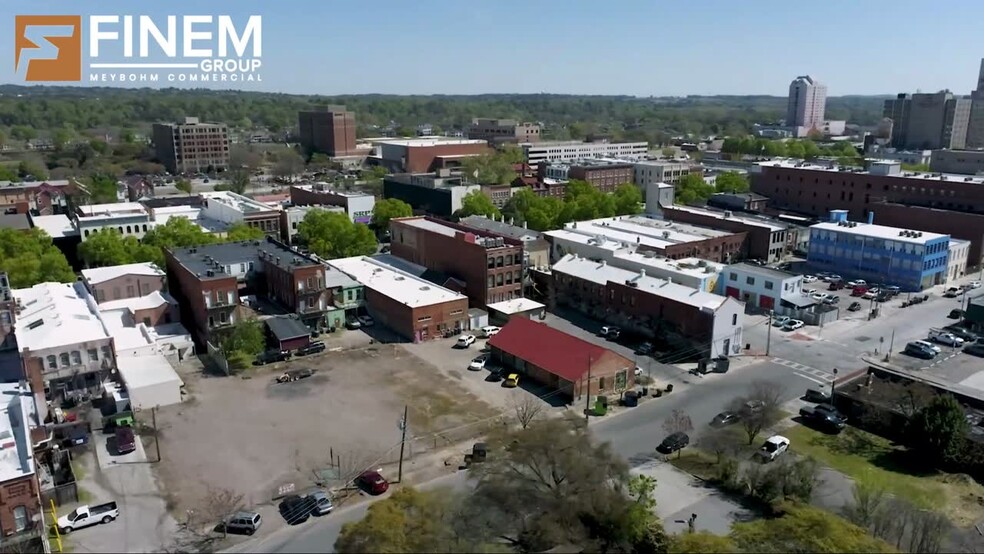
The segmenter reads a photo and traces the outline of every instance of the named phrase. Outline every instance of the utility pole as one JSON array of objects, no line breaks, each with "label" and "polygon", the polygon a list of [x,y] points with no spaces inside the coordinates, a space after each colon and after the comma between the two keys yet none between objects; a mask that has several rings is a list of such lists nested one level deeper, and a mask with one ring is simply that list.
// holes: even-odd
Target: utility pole
[{"label": "utility pole", "polygon": [[895,329],[893,328],[891,337],[890,342],[890,346],[885,356],[884,361],[888,362],[890,359],[891,354],[894,348]]},{"label": "utility pole", "polygon": [[157,405],[152,408],[152,424],[154,431],[154,437],[155,447],[157,458],[157,462],[161,462],[161,457],[159,443],[159,434],[156,421],[156,417]]},{"label": "utility pole", "polygon": [[770,356],[771,338],[771,332],[773,320],[773,313],[774,313],[771,309],[768,314],[767,342],[766,347],[766,356]]},{"label": "utility pole", "polygon": [[400,426],[402,433],[399,459],[398,472],[398,477],[397,482],[402,483],[402,469],[404,457],[404,451],[406,440],[406,436],[408,424],[408,405],[405,405],[405,409],[403,418],[400,423]]},{"label": "utility pole", "polygon": [[591,366],[592,362],[590,354],[588,357],[588,364],[587,381],[586,383],[587,389],[585,397],[586,397],[585,420],[586,424],[589,423],[590,411],[590,405],[591,397],[590,393],[591,373]]}]

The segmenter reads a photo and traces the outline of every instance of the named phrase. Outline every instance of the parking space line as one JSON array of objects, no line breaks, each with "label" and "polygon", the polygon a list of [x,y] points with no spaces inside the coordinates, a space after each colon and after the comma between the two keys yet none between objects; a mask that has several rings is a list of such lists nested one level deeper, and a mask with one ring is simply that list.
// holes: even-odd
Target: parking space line
[{"label": "parking space line", "polygon": [[825,381],[817,377],[810,375],[805,374],[794,370],[794,374],[812,382],[816,383],[820,385],[828,385],[830,381]]}]

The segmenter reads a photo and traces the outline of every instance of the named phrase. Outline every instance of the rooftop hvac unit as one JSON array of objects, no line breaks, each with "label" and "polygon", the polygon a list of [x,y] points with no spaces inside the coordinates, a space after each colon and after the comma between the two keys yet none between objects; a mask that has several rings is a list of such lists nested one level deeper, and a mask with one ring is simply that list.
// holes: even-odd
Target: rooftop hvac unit
[{"label": "rooftop hvac unit", "polygon": [[207,270],[206,272],[206,276],[210,277],[214,276],[214,272],[211,270]]},{"label": "rooftop hvac unit", "polygon": [[654,251],[646,251],[642,254],[647,258],[654,258],[656,254]]}]

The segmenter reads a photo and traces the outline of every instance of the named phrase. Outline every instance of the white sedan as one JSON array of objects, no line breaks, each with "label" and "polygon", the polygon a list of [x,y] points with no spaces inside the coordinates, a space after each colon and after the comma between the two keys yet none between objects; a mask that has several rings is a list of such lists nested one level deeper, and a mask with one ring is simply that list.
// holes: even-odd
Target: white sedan
[{"label": "white sedan", "polygon": [[466,348],[475,343],[476,339],[475,335],[465,334],[458,337],[455,346],[462,348]]},{"label": "white sedan", "polygon": [[812,275],[805,275],[802,281],[805,283],[812,283],[817,281],[817,277]]},{"label": "white sedan", "polygon": [[933,339],[936,342],[944,345],[956,347],[964,345],[964,340],[950,333],[941,333],[934,336]]},{"label": "white sedan", "polygon": [[825,301],[826,299],[830,297],[830,295],[826,293],[818,293],[811,294],[811,298],[814,300],[821,302]]},{"label": "white sedan", "polygon": [[780,435],[775,435],[768,438],[760,449],[758,455],[765,461],[769,462],[773,461],[788,450],[790,444],[790,440]]},{"label": "white sedan", "polygon": [[866,286],[867,284],[865,280],[859,279],[858,280],[850,281],[846,284],[850,287]]},{"label": "white sedan", "polygon": [[800,329],[804,326],[804,322],[800,320],[790,319],[783,327],[784,330],[792,331]]},{"label": "white sedan", "polygon": [[472,360],[469,365],[469,370],[480,371],[484,369],[488,360],[488,355],[481,355]]},{"label": "white sedan", "polygon": [[973,281],[967,284],[967,286],[972,289],[980,288],[982,284],[981,283],[980,281]]}]

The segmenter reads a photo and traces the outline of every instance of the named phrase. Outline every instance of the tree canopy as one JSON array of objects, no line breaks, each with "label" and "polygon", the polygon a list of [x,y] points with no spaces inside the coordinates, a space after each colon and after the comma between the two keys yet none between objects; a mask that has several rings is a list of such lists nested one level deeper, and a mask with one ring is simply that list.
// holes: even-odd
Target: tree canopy
[{"label": "tree canopy", "polygon": [[375,253],[378,245],[373,232],[364,224],[352,222],[346,214],[330,212],[316,209],[308,212],[298,226],[298,236],[308,247],[312,252],[326,259],[330,259],[364,255],[369,255]]},{"label": "tree canopy", "polygon": [[371,222],[373,227],[381,231],[388,230],[390,220],[396,218],[405,217],[409,217],[413,215],[413,210],[411,206],[402,200],[392,198],[390,199],[380,199],[375,201]]},{"label": "tree canopy", "polygon": [[784,506],[784,516],[774,519],[760,519],[755,521],[735,523],[732,527],[731,537],[740,550],[747,552],[774,553],[803,552],[821,553],[852,553],[897,552],[896,548],[882,540],[871,536],[863,529],[841,517],[821,509],[797,504]]},{"label": "tree canopy", "polygon": [[689,204],[705,202],[712,195],[716,192],[715,186],[707,183],[699,173],[691,173],[682,177],[677,183],[675,189],[675,203],[684,205]]},{"label": "tree canopy", "polygon": [[115,229],[107,228],[98,231],[92,234],[79,244],[78,253],[86,267],[92,268],[143,262],[151,262],[162,263],[162,255],[159,247],[141,243],[135,236],[124,236]]},{"label": "tree canopy", "polygon": [[950,394],[935,396],[926,406],[920,409],[910,421],[907,436],[911,438],[911,446],[918,451],[920,456],[929,461],[937,463],[953,460],[957,455],[968,431],[968,425],[965,412],[955,398]]},{"label": "tree canopy", "polygon": [[234,323],[231,328],[222,333],[219,343],[221,350],[232,368],[239,369],[249,365],[253,358],[264,350],[265,340],[263,325],[259,320],[252,319],[242,319]]},{"label": "tree canopy", "polygon": [[746,177],[736,172],[724,172],[717,176],[715,180],[715,187],[717,192],[740,193],[748,192],[750,189],[749,181]]},{"label": "tree canopy", "polygon": [[745,135],[726,138],[722,147],[722,153],[776,157],[786,157],[810,159],[820,156],[826,156],[854,158],[858,156],[857,150],[848,142],[841,142],[830,145],[819,146],[813,139],[799,140],[773,140]]},{"label": "tree canopy", "polygon": [[200,227],[186,218],[180,217],[170,217],[164,225],[159,225],[148,231],[141,240],[143,245],[157,248],[154,260],[160,267],[164,267],[163,248],[189,247],[210,244],[217,242],[217,237],[205,231]]},{"label": "tree canopy", "polygon": [[567,185],[564,199],[546,196],[539,196],[527,188],[523,188],[514,194],[503,208],[502,213],[518,222],[526,222],[529,228],[539,231],[558,229],[570,222],[620,215],[630,215],[640,213],[642,208],[642,192],[633,184],[620,185],[612,194],[605,193],[585,181],[572,179]]},{"label": "tree canopy", "polygon": [[510,161],[515,158],[509,151],[505,152],[496,151],[488,154],[464,158],[462,165],[462,171],[469,181],[484,185],[501,185],[511,183],[517,176],[513,168],[514,161]]},{"label": "tree canopy", "polygon": [[225,242],[236,242],[254,240],[260,240],[265,239],[265,235],[264,231],[257,227],[253,227],[245,224],[246,223],[237,223],[230,226],[226,233]]},{"label": "tree canopy", "polygon": [[477,189],[465,195],[462,199],[462,207],[454,215],[459,218],[475,215],[481,215],[490,218],[500,218],[501,214],[498,208],[492,202],[487,195]]},{"label": "tree canopy", "polygon": [[26,232],[8,228],[0,228],[0,271],[6,272],[12,288],[25,288],[44,282],[60,282],[67,283],[75,280],[75,275],[64,255],[53,245],[52,240],[47,234],[36,228]]}]

